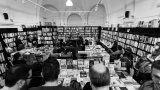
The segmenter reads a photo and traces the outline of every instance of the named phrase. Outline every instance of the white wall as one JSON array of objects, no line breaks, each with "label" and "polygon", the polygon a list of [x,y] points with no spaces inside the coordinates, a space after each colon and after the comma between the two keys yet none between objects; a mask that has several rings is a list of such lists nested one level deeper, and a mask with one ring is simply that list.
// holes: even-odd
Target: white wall
[{"label": "white wall", "polygon": [[[160,7],[157,7],[157,5],[160,5],[160,0],[111,0],[107,1],[109,2],[109,9],[110,11],[109,16],[108,20],[109,18],[109,23],[112,24],[117,24],[123,22],[123,19],[125,15],[125,10],[129,10],[130,11],[130,15],[134,15],[136,21],[141,21],[139,20],[148,21],[154,19],[156,19],[160,17]],[[159,13],[159,16],[156,16],[154,15],[158,15]]]},{"label": "white wall", "polygon": [[106,19],[105,20],[106,16],[105,7],[103,5],[99,5],[97,9],[97,11],[95,11],[95,8],[92,8],[92,11],[94,12],[89,13],[88,16],[88,23],[86,24],[93,26],[91,25],[96,26],[104,26]]},{"label": "white wall", "polygon": [[[26,0],[26,2],[24,3],[21,2],[24,0],[0,0],[0,20],[3,21],[4,21],[3,14],[5,12],[7,12],[9,17],[9,19],[13,19],[14,23],[17,25],[23,25],[21,24],[30,25],[34,25],[39,23],[39,18],[38,14],[39,6],[38,8],[34,5]],[[35,2],[38,0],[31,0]]]},{"label": "white wall", "polygon": [[68,17],[67,21],[67,25],[70,26],[82,26],[83,23],[82,20],[81,16],[77,14],[72,14]]}]

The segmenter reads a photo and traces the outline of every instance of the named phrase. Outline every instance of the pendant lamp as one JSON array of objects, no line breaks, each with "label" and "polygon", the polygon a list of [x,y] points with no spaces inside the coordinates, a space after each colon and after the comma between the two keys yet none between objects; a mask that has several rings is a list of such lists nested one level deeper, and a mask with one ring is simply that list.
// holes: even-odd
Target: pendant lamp
[{"label": "pendant lamp", "polygon": [[66,2],[66,6],[73,6],[73,2],[71,0],[67,0]]}]

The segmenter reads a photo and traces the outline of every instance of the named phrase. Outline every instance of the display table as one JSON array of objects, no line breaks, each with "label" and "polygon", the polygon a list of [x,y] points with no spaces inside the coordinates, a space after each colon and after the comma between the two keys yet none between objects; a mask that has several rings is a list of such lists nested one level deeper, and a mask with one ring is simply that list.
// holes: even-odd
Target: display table
[{"label": "display table", "polygon": [[[58,61],[60,62],[61,70],[59,77],[59,83],[60,83],[64,86],[69,86],[71,81],[72,80],[76,80],[82,84],[82,88],[87,82],[91,81],[89,79],[88,73],[89,71],[90,64],[95,64],[102,63],[100,61],[105,62],[105,66],[109,68],[111,80],[110,87],[114,90],[121,90],[122,87],[123,89],[124,90],[138,90],[138,89],[140,86],[131,76],[124,72],[120,71],[115,71],[116,64],[110,64],[109,62],[109,58],[110,58],[108,53],[101,47],[97,49],[98,48],[94,48],[94,50],[91,45],[90,49],[88,49],[85,51],[78,51],[78,54],[86,54],[87,56],[87,58],[82,60],[83,59],[73,60],[72,65],[75,67],[77,64],[77,68],[68,69],[64,69],[65,64],[67,65],[69,60],[59,59]],[[101,58],[101,57],[103,58],[98,60],[94,58],[97,57]],[[93,63],[90,62],[93,61]],[[79,68],[80,67],[82,68]],[[127,89],[124,89],[125,88]]]},{"label": "display table", "polygon": [[43,62],[52,54],[53,50],[53,48],[44,47],[42,48],[38,48],[24,49],[20,51],[15,52],[11,54],[11,55],[13,59],[13,55],[16,53],[20,53],[21,55],[22,57],[23,55],[23,59],[30,65],[36,62]]},{"label": "display table", "polygon": [[[140,86],[131,76],[121,71],[115,71],[116,64],[109,64],[110,56],[101,46],[97,45],[95,46],[88,46],[86,47],[86,51],[78,51],[79,56],[80,55],[84,55],[87,57],[83,58],[79,58],[76,60],[71,59],[73,58],[61,59],[56,59],[59,61],[60,65],[60,73],[59,78],[58,80],[61,85],[65,86],[69,86],[71,81],[72,80],[76,80],[79,82],[81,82],[82,87],[88,82],[90,81],[88,76],[89,68],[90,67],[95,64],[102,63],[107,67],[109,68],[111,80],[110,87],[114,90],[120,90],[120,88],[125,88],[129,90],[138,90],[138,89]],[[36,49],[24,50],[20,51],[21,54],[28,52],[36,54],[40,54],[40,55],[44,56],[42,61],[43,61],[47,58],[48,58],[51,53],[52,55],[53,48],[46,48],[39,50],[40,49]]]}]

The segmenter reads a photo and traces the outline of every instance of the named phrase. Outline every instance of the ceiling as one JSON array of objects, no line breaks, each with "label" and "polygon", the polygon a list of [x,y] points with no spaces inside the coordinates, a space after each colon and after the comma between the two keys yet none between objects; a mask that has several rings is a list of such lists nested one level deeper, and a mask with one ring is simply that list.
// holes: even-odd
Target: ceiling
[{"label": "ceiling", "polygon": [[[45,21],[48,21],[52,19],[55,22],[59,24],[57,25],[69,25],[66,23],[71,22],[67,20],[73,20],[73,22],[77,20],[74,20],[70,18],[74,17],[72,18],[77,19],[77,15],[78,17],[79,15],[82,20],[80,21],[82,21],[80,25],[84,25],[88,23],[88,22],[92,22],[92,26],[94,24],[96,25],[102,23],[104,24],[105,20],[106,16],[107,18],[107,14],[106,10],[107,11],[105,2],[108,0],[72,0],[73,4],[73,6],[71,7],[67,7],[66,5],[66,1],[68,0],[42,0],[42,5],[46,8],[54,12],[46,12],[45,9],[41,8],[40,12],[40,16],[42,17],[43,22],[45,17]],[[96,12],[95,7],[98,3],[98,9]],[[97,20],[95,18],[99,19],[98,20],[98,22],[93,20]],[[93,11],[91,12],[84,12],[86,11]],[[69,12],[71,11],[77,11],[75,12]],[[65,11],[66,12],[61,12],[61,11]],[[69,16],[73,16],[71,17]],[[68,19],[69,17],[70,19]],[[78,21],[77,23],[79,23]]]},{"label": "ceiling", "polygon": [[75,10],[80,11],[88,11],[95,5],[100,1],[102,0],[72,0],[73,4],[73,7],[69,7],[65,6],[65,4],[67,0],[43,0],[42,3],[42,5],[52,5],[60,11],[66,11],[70,10],[74,11],[72,10],[77,11]]}]

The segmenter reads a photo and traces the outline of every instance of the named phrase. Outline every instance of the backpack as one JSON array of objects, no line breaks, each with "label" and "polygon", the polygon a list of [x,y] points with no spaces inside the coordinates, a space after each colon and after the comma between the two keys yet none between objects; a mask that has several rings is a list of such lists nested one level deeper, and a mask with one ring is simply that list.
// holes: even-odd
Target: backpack
[{"label": "backpack", "polygon": [[138,62],[137,62],[135,66],[136,68],[137,69],[138,69],[137,75],[140,73],[138,72],[145,73],[151,73],[151,68],[152,62],[145,56],[144,56],[140,58]]}]

